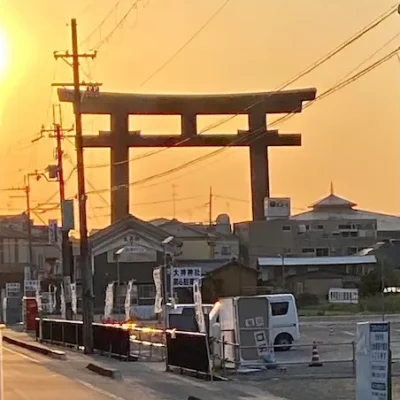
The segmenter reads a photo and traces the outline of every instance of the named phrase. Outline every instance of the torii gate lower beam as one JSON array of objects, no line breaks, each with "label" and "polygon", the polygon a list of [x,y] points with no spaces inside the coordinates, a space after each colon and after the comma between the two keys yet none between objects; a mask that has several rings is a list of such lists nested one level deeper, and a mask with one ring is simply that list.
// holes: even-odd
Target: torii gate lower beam
[{"label": "torii gate lower beam", "polygon": [[[92,148],[101,147],[111,149],[111,221],[115,222],[129,214],[129,147],[199,147],[244,146],[249,147],[250,162],[253,220],[264,220],[264,198],[270,195],[269,183],[268,146],[301,146],[301,134],[291,134],[279,135],[278,131],[267,131],[266,113],[301,113],[303,101],[315,99],[316,93],[315,88],[296,91],[271,92],[251,94],[217,95],[148,95],[100,93],[99,97],[83,97],[81,108],[83,114],[111,114],[111,132],[102,132],[98,135],[83,135],[83,146]],[[142,135],[138,132],[129,132],[129,114],[142,115],[181,115],[182,135]],[[249,130],[238,134],[206,135],[197,135],[196,115],[214,115],[216,114],[247,114]],[[60,89],[59,94],[60,101],[73,102],[72,90]]]}]

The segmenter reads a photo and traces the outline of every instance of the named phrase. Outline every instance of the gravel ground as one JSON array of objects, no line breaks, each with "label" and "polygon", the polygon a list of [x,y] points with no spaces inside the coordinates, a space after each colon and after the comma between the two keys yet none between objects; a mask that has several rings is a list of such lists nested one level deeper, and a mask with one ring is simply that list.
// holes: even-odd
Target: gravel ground
[{"label": "gravel ground", "polygon": [[[312,399],[335,400],[355,400],[356,396],[355,391],[355,379],[320,379],[314,380],[310,379],[296,380],[284,380],[272,380],[257,384],[257,387],[267,391],[275,396],[282,397],[288,400],[308,400]],[[400,378],[393,378],[393,400],[400,399]]]}]

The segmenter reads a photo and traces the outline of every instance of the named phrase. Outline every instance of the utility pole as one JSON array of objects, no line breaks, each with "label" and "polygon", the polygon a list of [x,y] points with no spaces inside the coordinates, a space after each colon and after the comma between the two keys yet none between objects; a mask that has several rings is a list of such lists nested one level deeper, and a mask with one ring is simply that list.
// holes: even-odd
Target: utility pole
[{"label": "utility pole", "polygon": [[175,219],[176,215],[176,186],[174,183],[172,186],[172,194],[173,210],[173,219]]},{"label": "utility pole", "polygon": [[[75,120],[75,126],[76,132],[75,141],[77,157],[78,192],[80,235],[80,266],[82,273],[83,318],[83,342],[85,354],[93,354],[93,330],[92,326],[93,320],[93,290],[92,271],[89,259],[89,252],[87,223],[86,202],[87,198],[85,188],[84,159],[83,154],[82,131],[81,102],[81,97],[80,86],[86,86],[89,93],[97,93],[99,84],[88,84],[84,82],[80,83],[79,64],[80,58],[96,58],[96,53],[88,53],[80,54],[78,50],[78,45],[77,24],[76,19],[71,19],[72,53],[68,52],[61,53],[55,52],[54,55],[55,59],[62,59],[72,66],[73,70],[73,83],[53,83],[53,86],[73,86],[74,92]],[[72,65],[69,63],[68,59],[72,59]],[[88,90],[90,87],[92,91]]]},{"label": "utility pole", "polygon": [[209,198],[209,228],[213,227],[212,226],[212,204],[213,200],[212,187],[210,187]]},{"label": "utility pole", "polygon": [[[29,266],[31,270],[32,275],[33,261],[33,241],[32,234],[31,215],[30,192],[30,177],[33,176],[37,177],[39,179],[42,174],[37,171],[31,173],[27,173],[24,177],[24,187],[13,187],[2,190],[5,191],[17,191],[24,192],[26,201],[26,210],[25,214],[26,216],[28,247],[28,260]],[[34,271],[36,272],[32,278],[38,279],[38,271]]]},{"label": "utility pole", "polygon": [[[73,211],[69,213],[72,217],[72,221],[67,221],[65,214],[67,206],[65,195],[65,188],[63,164],[63,158],[62,139],[68,136],[65,134],[72,131],[73,129],[66,130],[62,128],[62,121],[61,108],[59,108],[59,123],[56,122],[55,109],[55,105],[53,105],[53,129],[48,129],[42,128],[40,138],[33,140],[36,141],[44,136],[42,135],[48,132],[50,138],[56,138],[57,147],[56,148],[56,155],[57,163],[54,173],[51,166],[48,167],[50,178],[56,178],[59,183],[60,201],[62,216],[62,226],[61,233],[62,239],[61,252],[62,258],[63,276],[66,310],[66,319],[69,320],[73,319],[72,304],[72,299],[71,295],[70,284],[73,280],[73,257],[72,244],[69,238],[69,232],[73,227]],[[73,210],[73,204],[70,200],[70,208]],[[76,135],[70,135],[70,137],[74,137]]]}]

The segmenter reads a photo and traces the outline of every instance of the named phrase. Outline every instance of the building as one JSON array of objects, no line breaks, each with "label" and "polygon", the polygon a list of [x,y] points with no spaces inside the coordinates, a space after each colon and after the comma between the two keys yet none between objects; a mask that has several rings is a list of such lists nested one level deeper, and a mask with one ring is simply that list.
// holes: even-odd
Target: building
[{"label": "building", "polygon": [[[0,217],[0,287],[4,288],[6,283],[18,283],[23,284],[24,276],[24,267],[29,266],[30,256],[29,242],[27,232],[27,220],[25,215],[17,215],[13,216],[4,216]],[[42,280],[51,279],[62,279],[61,253],[58,245],[49,243],[48,230],[47,226],[40,226],[34,225],[30,221],[32,232],[32,256],[31,271]]]},{"label": "building", "polygon": [[202,294],[203,302],[212,304],[220,298],[246,295],[249,296],[257,294],[258,286],[258,272],[256,269],[248,267],[236,261],[231,261],[204,275],[202,282]]},{"label": "building", "polygon": [[374,255],[364,256],[356,256],[329,257],[293,257],[289,258],[279,257],[262,257],[258,258],[257,265],[260,272],[260,276],[264,286],[279,288],[283,290],[288,290],[296,295],[307,293],[314,294],[320,297],[324,297],[328,295],[330,288],[352,288],[358,286],[362,277],[374,269],[377,263],[377,259]]},{"label": "building", "polygon": [[284,218],[269,219],[264,221],[246,222],[235,224],[234,229],[235,234],[240,238],[240,250],[243,261],[254,268],[259,257],[283,255],[287,257],[322,257],[354,255],[364,249],[373,246],[379,239],[400,237],[400,217],[392,216],[355,209],[356,204],[332,193],[328,196],[310,206],[312,210]]},{"label": "building", "polygon": [[[181,243],[176,239],[165,245],[161,243],[170,236],[168,232],[136,217],[130,215],[105,228],[97,231],[89,237],[91,250],[95,312],[102,314],[104,309],[106,288],[109,283],[120,282],[119,289],[115,284],[115,305],[122,313],[126,294],[126,285],[131,280],[135,281],[132,296],[132,306],[141,311],[142,316],[147,312],[153,314],[155,295],[155,287],[153,279],[153,269],[158,266],[163,265],[165,254],[176,254]],[[81,290],[77,290],[78,298]]]},{"label": "building", "polygon": [[171,220],[164,219],[151,221],[152,224],[162,229],[179,240],[182,244],[179,254],[175,258],[175,266],[182,267],[188,268],[193,267],[200,267],[203,274],[213,270],[225,264],[232,259],[238,259],[239,255],[239,238],[232,233],[231,228],[230,220],[228,216],[223,214],[217,217],[217,221],[215,225],[210,226],[201,224],[184,223],[175,219]]}]

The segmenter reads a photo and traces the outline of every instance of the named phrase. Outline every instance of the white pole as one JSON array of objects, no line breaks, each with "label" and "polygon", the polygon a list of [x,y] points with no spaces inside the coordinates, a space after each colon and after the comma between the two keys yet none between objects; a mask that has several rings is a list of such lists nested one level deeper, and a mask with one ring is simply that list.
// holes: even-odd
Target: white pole
[{"label": "white pole", "polygon": [[5,327],[4,323],[3,325],[2,323],[0,326],[0,400],[4,400],[4,378],[3,359],[3,335],[2,331]]}]

